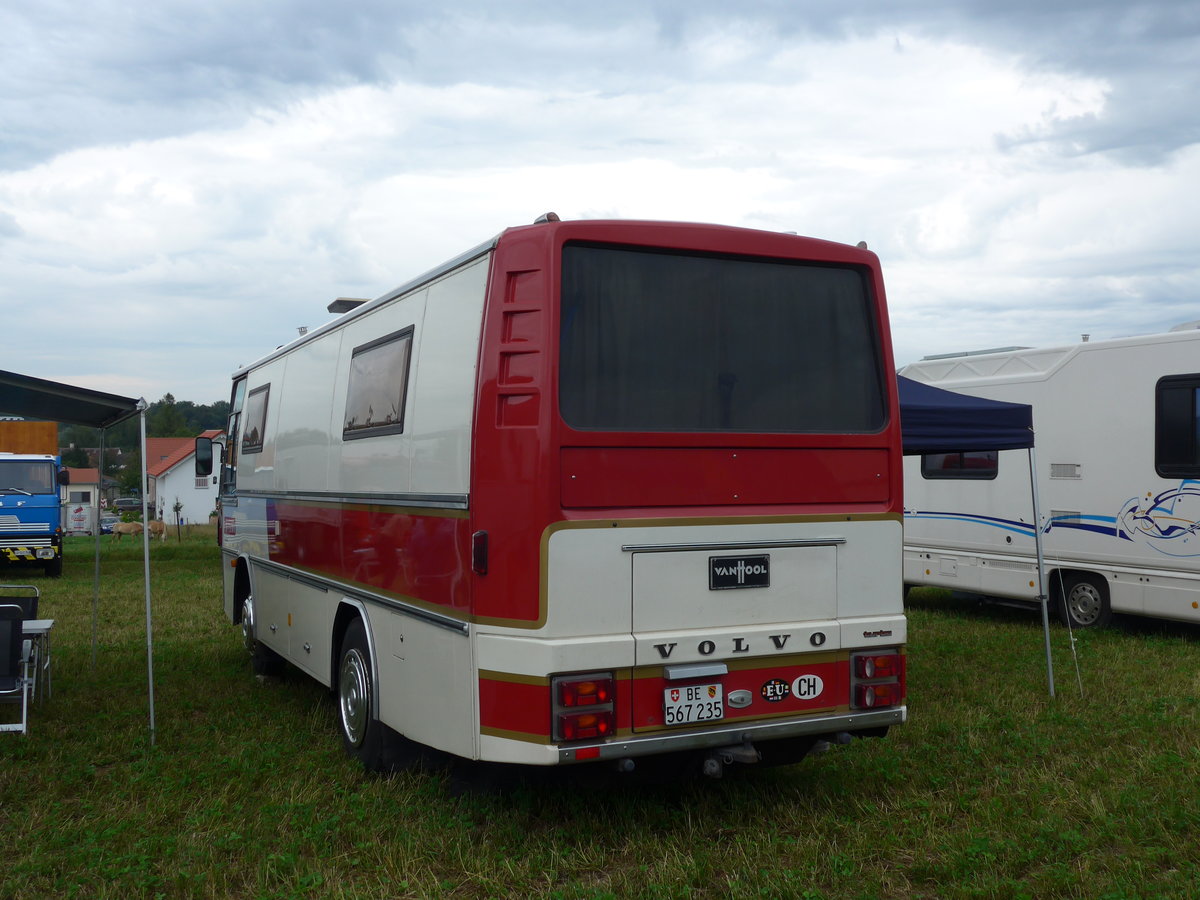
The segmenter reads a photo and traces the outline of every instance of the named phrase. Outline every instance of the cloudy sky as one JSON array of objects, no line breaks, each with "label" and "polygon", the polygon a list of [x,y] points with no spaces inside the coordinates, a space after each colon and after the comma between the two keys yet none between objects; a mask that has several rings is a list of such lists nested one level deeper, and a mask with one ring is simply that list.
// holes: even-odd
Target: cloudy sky
[{"label": "cloudy sky", "polygon": [[898,364],[932,353],[1016,344],[1041,345],[1159,331],[1200,317],[1200,8],[1195,0],[1146,3],[1072,0],[866,0],[857,4],[822,0],[607,0],[602,4],[402,0],[156,0],[0,0],[0,308],[5,316],[2,369],[152,400],[166,394],[204,404],[227,398],[230,372],[330,317],[324,307],[337,295],[374,297],[497,233],[552,209],[564,218],[650,218],[716,222],[868,244],[883,260]]}]

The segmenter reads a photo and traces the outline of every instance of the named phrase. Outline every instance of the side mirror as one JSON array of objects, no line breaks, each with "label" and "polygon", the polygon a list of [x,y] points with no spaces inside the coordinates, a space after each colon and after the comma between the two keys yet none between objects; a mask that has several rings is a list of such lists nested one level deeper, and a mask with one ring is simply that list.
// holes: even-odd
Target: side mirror
[{"label": "side mirror", "polygon": [[205,477],[213,473],[213,442],[211,438],[205,437],[197,437],[195,443],[195,473],[197,477]]},{"label": "side mirror", "polygon": [[57,476],[57,481],[60,486],[66,486],[70,484],[70,474],[67,468],[63,467],[58,469]]}]

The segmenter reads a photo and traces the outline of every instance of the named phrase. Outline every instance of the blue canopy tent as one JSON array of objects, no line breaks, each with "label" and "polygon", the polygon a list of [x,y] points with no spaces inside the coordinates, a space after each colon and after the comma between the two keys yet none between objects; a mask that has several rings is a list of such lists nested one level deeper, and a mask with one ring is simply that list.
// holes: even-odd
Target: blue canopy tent
[{"label": "blue canopy tent", "polygon": [[912,380],[901,375],[898,379],[901,413],[903,452],[907,455],[966,451],[1024,449],[1033,447],[1032,409],[1030,405],[990,400],[957,393]]},{"label": "blue canopy tent", "polygon": [[1055,693],[1050,645],[1048,599],[1045,582],[1040,506],[1037,488],[1032,407],[1025,404],[997,401],[956,393],[900,376],[898,380],[903,451],[905,455],[992,450],[1026,449],[1028,456],[1039,586],[1039,598],[1042,609],[1050,697]]}]

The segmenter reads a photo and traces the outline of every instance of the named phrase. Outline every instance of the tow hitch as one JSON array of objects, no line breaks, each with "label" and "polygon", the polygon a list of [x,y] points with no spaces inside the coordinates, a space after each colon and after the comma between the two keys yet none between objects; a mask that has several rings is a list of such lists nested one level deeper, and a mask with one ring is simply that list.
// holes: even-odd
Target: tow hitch
[{"label": "tow hitch", "polygon": [[762,754],[747,740],[743,744],[717,748],[704,759],[702,771],[705,776],[712,778],[721,778],[725,767],[737,763],[751,764],[759,762]]}]

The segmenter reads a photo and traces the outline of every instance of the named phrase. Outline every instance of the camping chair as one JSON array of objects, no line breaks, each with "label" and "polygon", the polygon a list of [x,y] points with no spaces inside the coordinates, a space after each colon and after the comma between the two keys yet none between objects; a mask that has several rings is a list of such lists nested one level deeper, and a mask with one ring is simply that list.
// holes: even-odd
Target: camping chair
[{"label": "camping chair", "polygon": [[22,629],[23,609],[19,604],[3,602],[0,606],[0,703],[11,704],[20,703],[20,723],[0,723],[0,731],[27,733],[28,711],[32,680],[31,641],[24,638]]},{"label": "camping chair", "polygon": [[21,606],[24,612],[23,619],[38,619],[39,589],[34,585],[0,584],[0,603],[14,603]]},{"label": "camping chair", "polygon": [[[23,613],[22,618],[26,620],[38,619],[38,609],[40,594],[38,587],[34,585],[0,584],[0,604],[15,604],[21,606]],[[39,668],[48,680],[50,662],[47,642],[46,647],[47,651],[42,659],[43,641],[34,640],[32,644],[31,667],[36,672]],[[33,698],[37,698],[38,678],[31,687]]]}]

